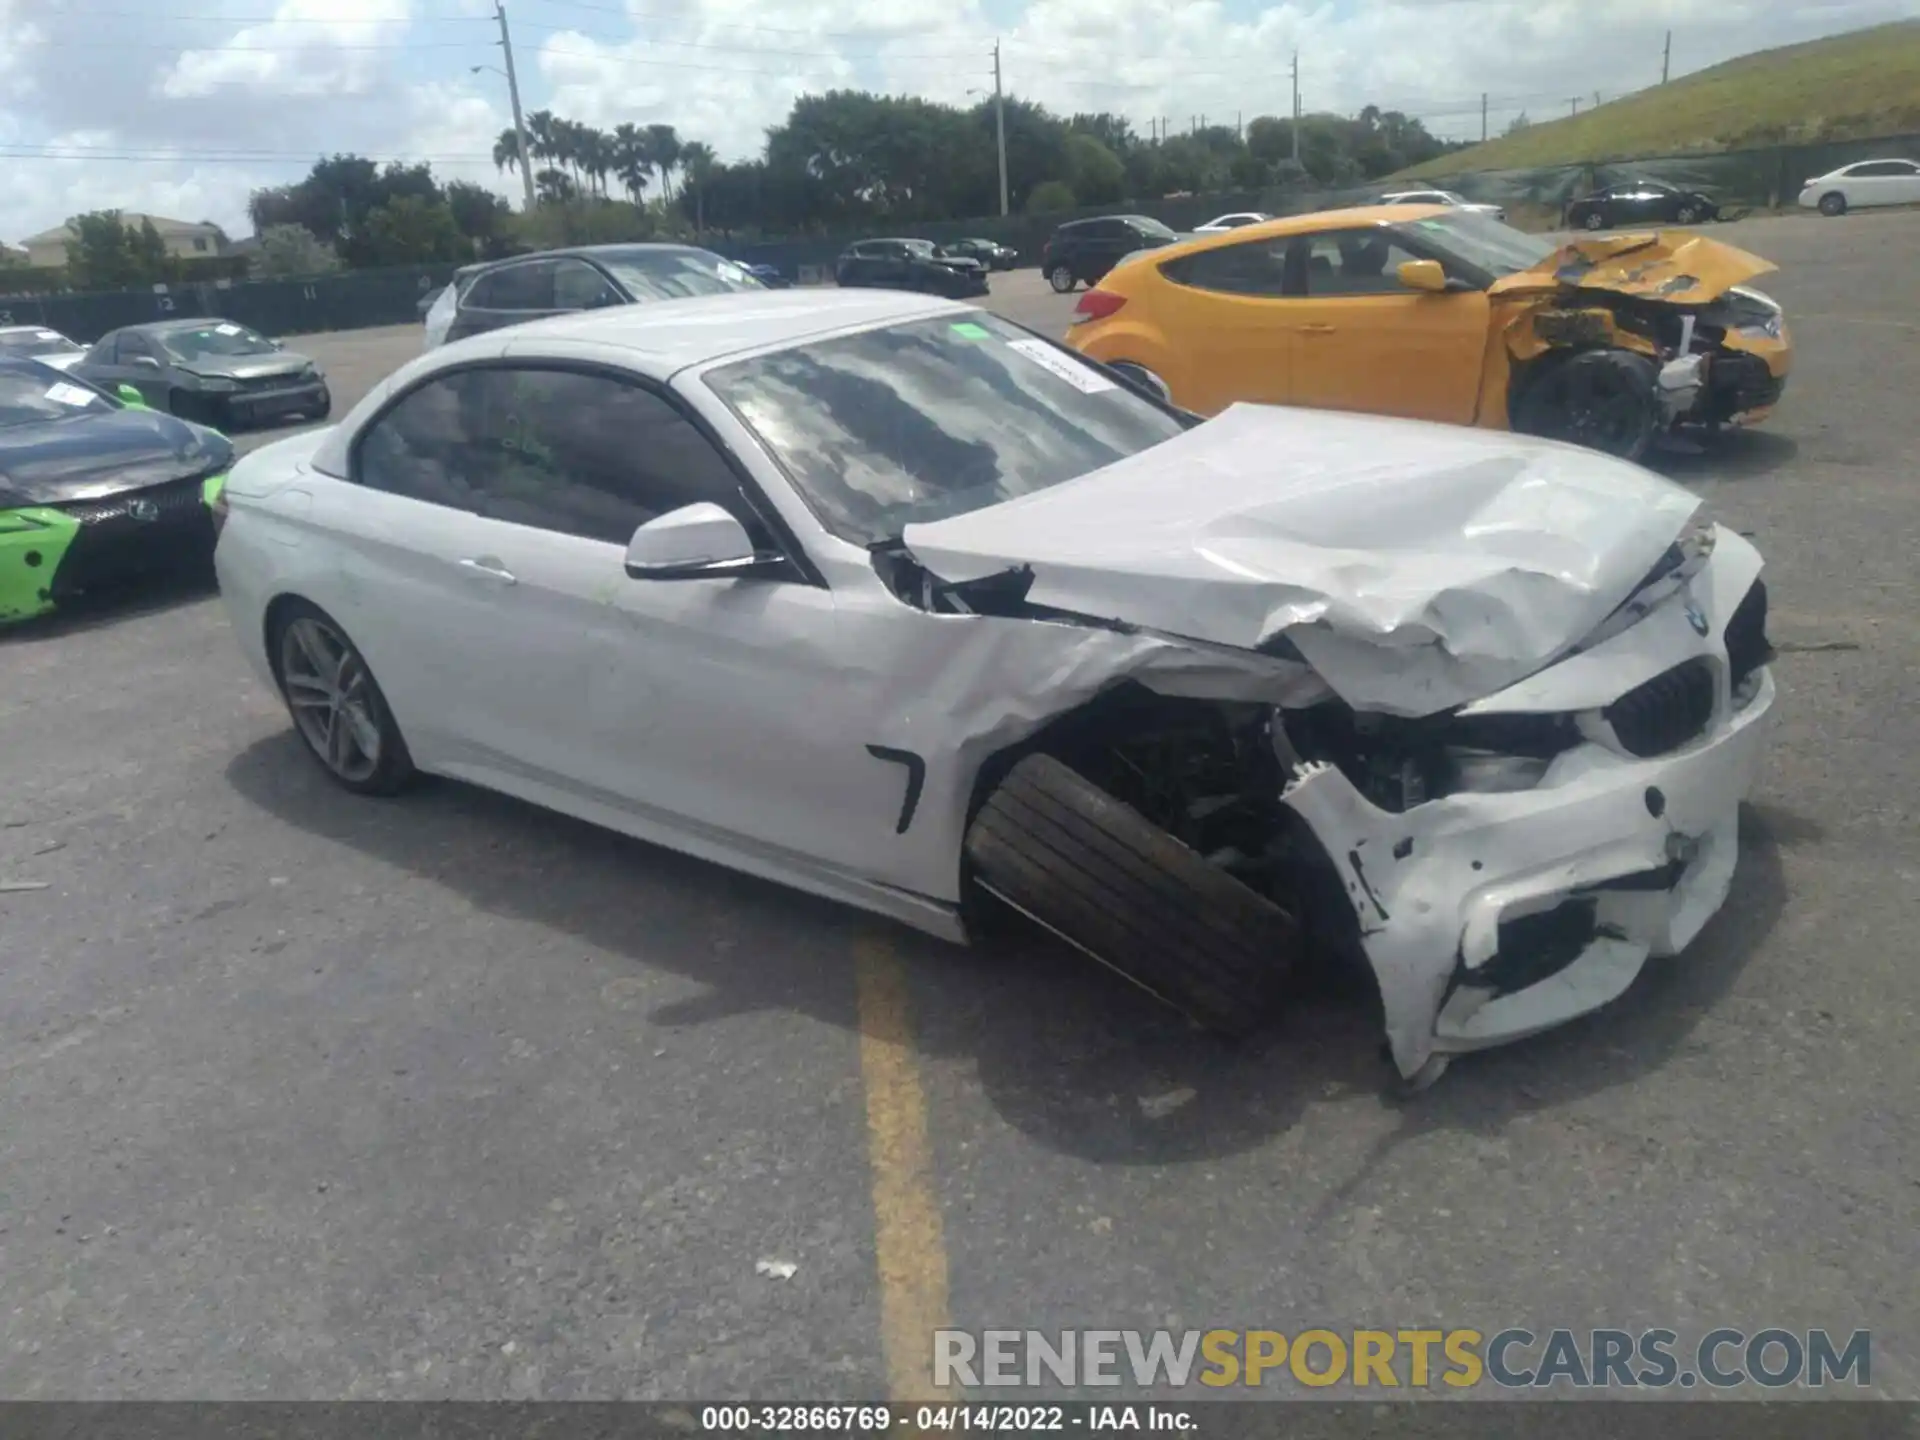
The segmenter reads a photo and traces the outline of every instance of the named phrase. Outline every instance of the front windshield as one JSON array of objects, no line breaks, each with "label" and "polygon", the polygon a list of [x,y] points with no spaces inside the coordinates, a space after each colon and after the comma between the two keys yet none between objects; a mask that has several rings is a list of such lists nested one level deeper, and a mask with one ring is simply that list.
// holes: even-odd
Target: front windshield
[{"label": "front windshield", "polygon": [[17,330],[0,333],[0,355],[38,356],[79,352],[84,348],[58,332],[50,330]]},{"label": "front windshield", "polygon": [[690,247],[601,253],[594,257],[638,300],[661,300],[764,290],[765,286],[740,265],[703,249]]},{"label": "front windshield", "polygon": [[187,362],[210,357],[249,357],[275,353],[277,348],[271,340],[248,328],[231,322],[218,322],[201,327],[163,331],[156,336],[162,347],[176,359]]},{"label": "front windshield", "polygon": [[0,428],[60,421],[111,411],[117,407],[100,393],[71,379],[53,368],[35,365],[11,365],[0,370]]},{"label": "front windshield", "polygon": [[1541,238],[1516,229],[1488,215],[1472,211],[1458,210],[1412,222],[1406,228],[1417,233],[1433,248],[1446,252],[1466,265],[1498,277],[1529,269],[1553,254],[1557,247]]},{"label": "front windshield", "polygon": [[799,346],[717,368],[704,381],[767,447],[824,526],[836,536],[864,546],[898,537],[906,525],[959,515],[1052,487],[1170,439],[1183,431],[1181,420],[1112,380],[1106,373],[1012,324],[982,313],[960,312]]},{"label": "front windshield", "polygon": [[928,254],[935,253],[937,249],[933,242],[924,240],[911,239],[900,242],[910,251],[921,254]]},{"label": "front windshield", "polygon": [[1131,217],[1132,223],[1142,232],[1161,238],[1171,238],[1176,236],[1176,232],[1161,222],[1150,217]]}]

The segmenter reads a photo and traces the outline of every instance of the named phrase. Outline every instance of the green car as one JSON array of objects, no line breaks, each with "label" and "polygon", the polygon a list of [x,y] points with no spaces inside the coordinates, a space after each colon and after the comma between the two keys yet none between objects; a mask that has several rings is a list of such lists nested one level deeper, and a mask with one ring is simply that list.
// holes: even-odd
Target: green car
[{"label": "green car", "polygon": [[206,562],[216,533],[215,514],[235,452],[230,441],[216,431],[152,410],[127,386],[118,397],[33,359],[0,359],[0,625],[40,616],[79,595]]}]

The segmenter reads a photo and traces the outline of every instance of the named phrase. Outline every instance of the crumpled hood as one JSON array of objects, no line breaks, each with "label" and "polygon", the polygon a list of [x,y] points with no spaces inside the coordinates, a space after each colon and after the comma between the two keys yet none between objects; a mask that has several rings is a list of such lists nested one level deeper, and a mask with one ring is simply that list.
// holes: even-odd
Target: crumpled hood
[{"label": "crumpled hood", "polygon": [[922,565],[946,582],[962,582],[1026,566],[1033,572],[1030,603],[1237,648],[1262,649],[1284,636],[1333,689],[1357,708],[1413,717],[1485,697],[1539,670],[1593,632],[1646,578],[1701,504],[1697,496],[1635,465],[1575,447],[1508,434],[1412,421],[1243,404],[1168,442],[1051,489],[954,518],[905,528],[903,541]]},{"label": "crumpled hood", "polygon": [[159,412],[129,408],[52,422],[0,428],[0,505],[54,505],[95,499],[182,479],[211,474],[233,462],[233,446],[217,433]]},{"label": "crumpled hood", "polygon": [[270,354],[256,355],[203,355],[178,362],[181,369],[201,376],[245,379],[298,375],[315,363],[308,357],[291,351],[277,351]]},{"label": "crumpled hood", "polygon": [[1494,297],[1564,287],[1601,290],[1686,305],[1707,303],[1733,287],[1778,269],[1775,264],[1734,246],[1685,231],[1633,232],[1571,241],[1533,267],[1495,281],[1487,292]]}]

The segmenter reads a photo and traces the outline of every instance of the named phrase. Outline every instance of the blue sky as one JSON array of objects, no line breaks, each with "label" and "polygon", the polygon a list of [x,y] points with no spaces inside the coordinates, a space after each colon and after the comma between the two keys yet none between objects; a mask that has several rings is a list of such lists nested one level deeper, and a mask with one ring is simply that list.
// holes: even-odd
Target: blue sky
[{"label": "blue sky", "polygon": [[[960,101],[991,84],[990,46],[1001,37],[1008,89],[1064,111],[1117,109],[1145,132],[1154,116],[1225,121],[1287,111],[1289,54],[1299,46],[1305,106],[1350,112],[1371,101],[1421,115],[1436,133],[1477,139],[1482,91],[1496,132],[1520,109],[1536,117],[1564,113],[1570,97],[1614,96],[1657,80],[1663,36],[1672,28],[1676,75],[1749,50],[1915,14],[1914,0],[1502,0],[889,0],[882,6],[835,5],[828,0],[508,0],[525,103],[600,125],[667,121],[732,158],[751,153],[797,95],[840,84]],[[339,150],[432,161],[440,173],[510,187],[485,158],[509,115],[503,78],[478,66],[499,64],[488,0],[0,0],[0,151],[10,179],[0,196],[0,238],[16,241],[82,210],[109,206],[217,222],[244,234],[247,191],[298,177],[317,154]]]}]

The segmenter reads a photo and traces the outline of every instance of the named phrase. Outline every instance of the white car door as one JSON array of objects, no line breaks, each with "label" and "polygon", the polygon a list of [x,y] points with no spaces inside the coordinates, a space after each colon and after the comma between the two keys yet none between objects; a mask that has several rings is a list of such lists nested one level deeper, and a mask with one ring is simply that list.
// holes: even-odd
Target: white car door
[{"label": "white car door", "polygon": [[858,656],[848,653],[830,592],[797,567],[773,578],[634,579],[624,570],[627,540],[649,518],[703,500],[722,504],[775,544],[740,494],[741,479],[704,434],[669,400],[635,380],[530,362],[469,372],[486,430],[469,451],[463,472],[480,497],[479,548],[501,571],[484,641],[471,647],[484,678],[471,689],[488,750],[461,768],[469,777],[512,790],[544,785],[588,807],[606,808],[851,866],[894,824],[901,802],[901,777],[857,742],[866,727]]},{"label": "white car door", "polygon": [[1908,160],[1889,160],[1882,163],[1886,172],[1883,182],[1887,198],[1881,203],[1892,204],[1920,204],[1920,162]]},{"label": "white car door", "polygon": [[349,459],[349,480],[315,477],[309,489],[312,526],[330,539],[324,574],[309,579],[306,590],[345,626],[377,675],[418,762],[433,768],[512,745],[492,697],[503,643],[516,619],[510,574],[491,548],[493,525],[478,514],[480,498],[464,470],[476,396],[460,377],[471,371],[436,377],[408,393],[369,426]]}]

